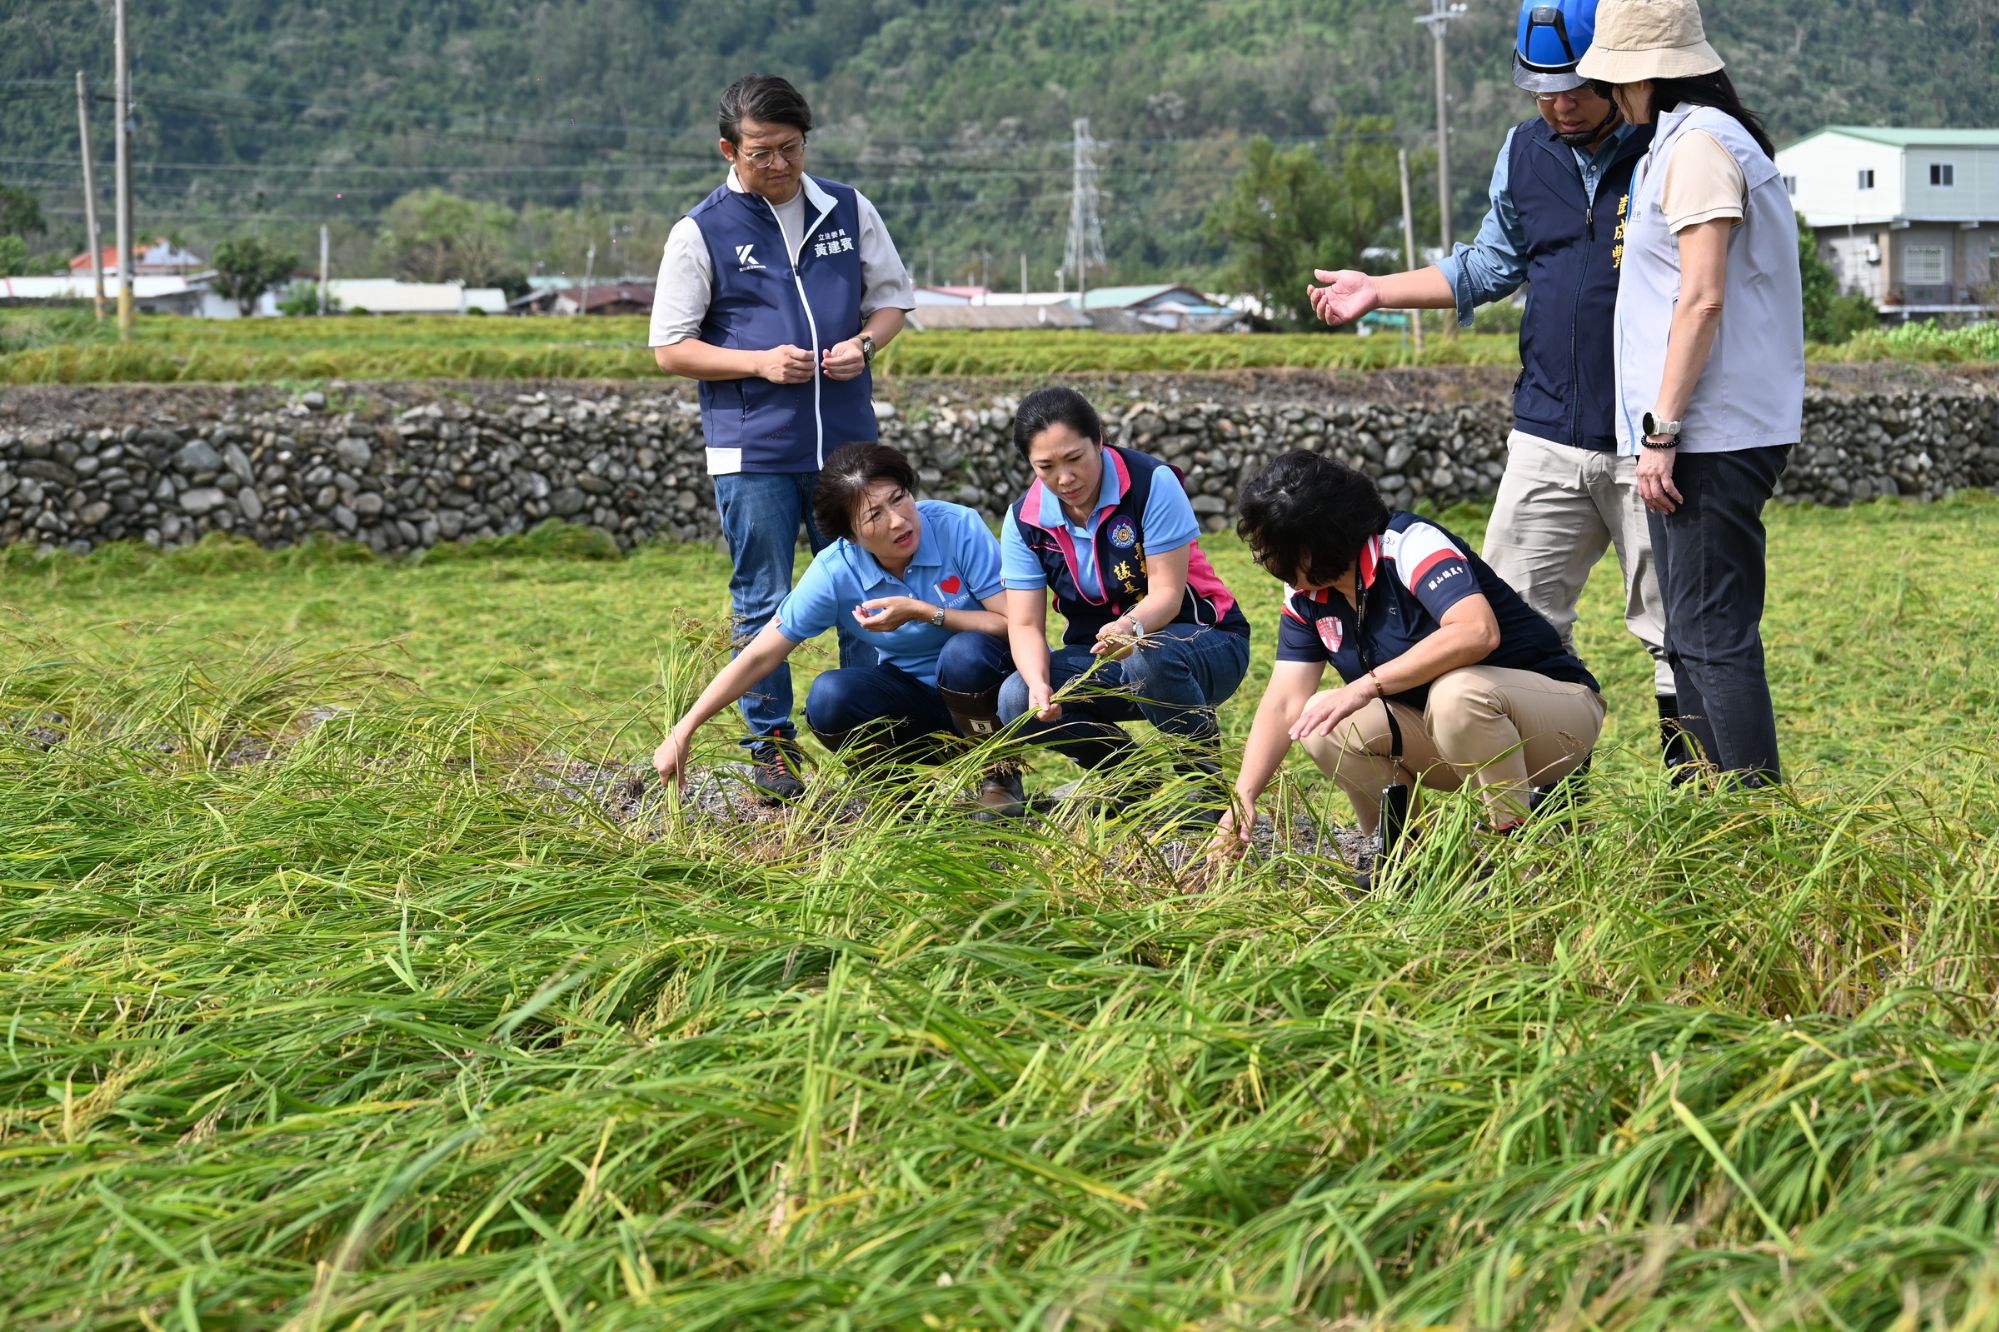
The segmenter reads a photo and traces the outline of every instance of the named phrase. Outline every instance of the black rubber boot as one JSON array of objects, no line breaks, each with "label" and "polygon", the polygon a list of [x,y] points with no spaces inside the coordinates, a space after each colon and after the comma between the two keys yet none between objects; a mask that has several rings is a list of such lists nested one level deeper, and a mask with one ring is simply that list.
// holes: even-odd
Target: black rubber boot
[{"label": "black rubber boot", "polygon": [[938,692],[946,706],[960,735],[974,741],[984,740],[996,734],[1002,728],[998,705],[1001,688],[997,685],[990,689],[976,694],[938,688]]},{"label": "black rubber boot", "polygon": [[1079,722],[1071,724],[1069,736],[1049,746],[1089,771],[1101,773],[1114,769],[1130,759],[1138,750],[1137,744],[1116,724],[1105,722]]},{"label": "black rubber boot", "polygon": [[1579,765],[1553,783],[1531,786],[1528,793],[1528,813],[1530,817],[1546,810],[1556,810],[1574,807],[1587,798],[1592,759],[1586,755]]},{"label": "black rubber boot", "polygon": [[1684,784],[1695,776],[1699,759],[1693,737],[1680,723],[1678,701],[1676,695],[1657,695],[1662,760],[1674,785]]},{"label": "black rubber boot", "polygon": [[1221,782],[1222,766],[1220,759],[1220,728],[1213,712],[1208,712],[1201,715],[1201,724],[1182,740],[1186,752],[1173,763],[1174,772],[1182,777],[1187,790],[1180,800],[1174,816],[1176,820],[1204,827],[1214,827],[1229,804],[1230,794]]}]

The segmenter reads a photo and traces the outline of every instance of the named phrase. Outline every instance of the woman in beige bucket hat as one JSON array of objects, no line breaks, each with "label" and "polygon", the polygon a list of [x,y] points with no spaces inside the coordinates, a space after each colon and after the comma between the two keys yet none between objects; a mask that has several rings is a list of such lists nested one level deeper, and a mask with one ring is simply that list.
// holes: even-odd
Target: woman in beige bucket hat
[{"label": "woman in beige bucket hat", "polygon": [[1779,780],[1778,743],[1760,633],[1765,587],[1765,539],[1761,515],[1801,434],[1804,376],[1802,299],[1795,216],[1761,121],[1745,108],[1705,33],[1697,0],[1602,0],[1593,41],[1576,72],[1609,88],[1626,120],[1655,123],[1655,138],[1620,206],[1613,262],[1621,268],[1614,334],[1619,452],[1639,455],[1638,493],[1646,505],[1666,617],[1666,644],[1684,724],[1716,767],[1751,785]]}]

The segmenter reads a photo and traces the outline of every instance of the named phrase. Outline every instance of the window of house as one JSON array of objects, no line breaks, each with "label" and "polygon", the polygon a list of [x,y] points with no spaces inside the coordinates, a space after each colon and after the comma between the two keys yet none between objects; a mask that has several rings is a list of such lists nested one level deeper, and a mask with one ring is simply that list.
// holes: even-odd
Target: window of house
[{"label": "window of house", "polygon": [[1954,165],[1946,163],[1932,163],[1929,168],[1930,185],[1934,187],[1954,187]]},{"label": "window of house", "polygon": [[1798,178],[1794,175],[1784,175],[1783,182],[1788,194],[1794,196],[1797,194],[1797,184]]},{"label": "window of house", "polygon": [[1904,247],[1903,280],[1906,285],[1940,285],[1948,282],[1946,250],[1945,246],[1909,244]]},{"label": "window of house", "polygon": [[1863,169],[1858,172],[1858,188],[1862,190],[1870,190],[1874,188],[1875,180],[1875,172],[1871,169]]}]

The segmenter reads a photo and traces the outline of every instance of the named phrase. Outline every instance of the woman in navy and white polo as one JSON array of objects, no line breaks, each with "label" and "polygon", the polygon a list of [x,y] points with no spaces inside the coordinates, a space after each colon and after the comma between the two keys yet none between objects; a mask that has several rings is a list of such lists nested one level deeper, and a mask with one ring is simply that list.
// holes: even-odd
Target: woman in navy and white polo
[{"label": "woman in navy and white polo", "polygon": [[[813,492],[814,520],[835,540],[821,551],[767,626],[709,684],[656,751],[654,763],[664,782],[684,777],[693,734],[781,664],[798,645],[844,622],[856,624],[878,648],[879,664],[825,671],[811,685],[805,710],[808,726],[829,749],[840,750],[857,737],[879,747],[870,752],[918,759],[929,756],[928,737],[996,731],[999,686],[1011,670],[1002,602],[998,543],[976,511],[948,502],[915,499],[916,474],[905,457],[892,446],[850,443],[827,458]],[[988,807],[1017,813],[1021,796],[1018,773],[1010,767],[993,770],[979,799]]]},{"label": "woman in navy and white polo", "polygon": [[[1103,425],[1093,406],[1074,389],[1051,386],[1028,395],[1015,414],[1014,441],[1037,478],[1001,523],[1002,571],[1016,672],[1001,691],[1000,713],[1008,723],[1027,715],[1026,738],[1056,747],[1088,768],[1103,769],[1126,759],[1135,746],[1119,724],[1141,719],[1198,747],[1181,766],[1199,772],[1215,771],[1216,707],[1234,693],[1247,670],[1250,625],[1200,549],[1198,523],[1176,469],[1149,455],[1105,443]],[[1050,654],[1045,635],[1050,598],[1065,622],[1062,648]],[[1053,693],[1094,666],[1089,691],[1057,703]]]},{"label": "woman in navy and white polo", "polygon": [[[1584,764],[1601,730],[1606,711],[1597,683],[1579,660],[1564,650],[1553,627],[1451,532],[1412,513],[1388,510],[1370,479],[1333,459],[1298,450],[1278,457],[1239,495],[1239,531],[1264,569],[1287,582],[1277,659],[1247,740],[1232,814],[1224,817],[1222,830],[1246,842],[1259,798],[1295,740],[1349,795],[1364,833],[1379,827],[1382,789],[1414,779],[1437,790],[1475,785],[1495,829],[1510,829],[1528,812],[1530,785],[1553,783]],[[1318,687],[1329,664],[1346,683],[1323,693]]]}]

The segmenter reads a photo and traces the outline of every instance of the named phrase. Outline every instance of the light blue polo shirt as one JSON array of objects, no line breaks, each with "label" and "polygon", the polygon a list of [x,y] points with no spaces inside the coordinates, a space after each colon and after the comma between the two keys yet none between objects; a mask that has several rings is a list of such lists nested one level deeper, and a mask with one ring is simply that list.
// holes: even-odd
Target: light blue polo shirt
[{"label": "light blue polo shirt", "polygon": [[[854,541],[840,538],[822,550],[779,607],[774,622],[787,639],[801,643],[842,623],[855,624],[851,612],[864,601],[896,596],[913,597],[950,610],[979,610],[984,600],[1001,591],[999,544],[980,516],[972,509],[945,501],[920,499],[915,505],[922,524],[917,550],[900,579],[890,575],[873,556]],[[862,641],[875,646],[882,661],[934,686],[939,655],[954,631],[913,621],[887,631],[858,630]]]},{"label": "light blue polo shirt", "polygon": [[[1200,535],[1199,524],[1178,475],[1169,467],[1161,467],[1152,473],[1151,489],[1142,519],[1142,537],[1147,557],[1171,552],[1194,542]],[[1097,505],[1086,524],[1071,523],[1052,489],[1043,487],[1038,520],[1043,527],[1066,527],[1074,542],[1079,590],[1087,597],[1098,601],[1104,596],[1096,562],[1096,533],[1104,518],[1122,498],[1115,469],[1106,457]],[[1004,521],[1000,544],[1003,583],[1007,589],[1030,590],[1046,588],[1047,579],[1039,559],[1021,537],[1016,521]]]}]

